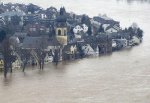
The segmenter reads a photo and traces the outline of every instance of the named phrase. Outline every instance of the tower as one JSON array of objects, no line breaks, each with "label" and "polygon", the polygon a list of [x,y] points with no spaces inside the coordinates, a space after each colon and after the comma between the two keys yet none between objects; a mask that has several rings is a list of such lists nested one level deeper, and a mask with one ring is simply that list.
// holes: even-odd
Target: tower
[{"label": "tower", "polygon": [[66,11],[64,7],[62,7],[61,9],[60,7],[60,11],[59,15],[56,20],[56,29],[55,34],[56,32],[56,38],[59,42],[59,43],[63,45],[67,45],[67,22],[66,24],[67,19],[66,15]]}]

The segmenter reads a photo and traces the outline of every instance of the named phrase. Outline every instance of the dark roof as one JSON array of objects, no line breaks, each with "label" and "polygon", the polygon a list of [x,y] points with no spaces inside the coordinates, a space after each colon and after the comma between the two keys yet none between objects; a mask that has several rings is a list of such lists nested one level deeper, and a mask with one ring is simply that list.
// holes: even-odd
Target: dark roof
[{"label": "dark roof", "polygon": [[95,16],[97,17],[93,17],[93,21],[94,20],[103,24],[109,24],[114,25],[115,24],[119,24],[119,22],[118,21],[110,20],[106,20],[103,18],[99,17]]},{"label": "dark roof", "polygon": [[4,59],[4,55],[3,57],[2,53],[0,53],[0,59]]},{"label": "dark roof", "polygon": [[67,16],[65,15],[61,15],[57,17],[56,21],[59,22],[66,22],[67,20]]},{"label": "dark roof", "polygon": [[27,33],[23,32],[15,32],[14,36],[21,37],[26,37],[27,35]]},{"label": "dark roof", "polygon": [[49,46],[60,46],[61,45],[57,40],[56,38],[52,38],[50,39],[46,37],[26,37],[23,42],[22,48],[27,49],[41,49],[39,48],[45,49]]},{"label": "dark roof", "polygon": [[67,27],[67,23],[65,22],[57,22],[56,25],[58,27]]},{"label": "dark roof", "polygon": [[60,13],[56,20],[58,22],[66,22],[67,20],[67,16],[66,11],[64,7],[60,8]]},{"label": "dark roof", "polygon": [[56,38],[52,38],[48,39],[48,46],[60,46],[61,45]]},{"label": "dark roof", "polygon": [[76,46],[76,44],[69,44],[65,46],[64,45],[63,52],[67,52],[70,51],[71,46]]},{"label": "dark roof", "polygon": [[46,49],[47,45],[47,41],[46,43],[47,39],[46,38],[38,37],[26,37],[23,42],[22,48],[27,49],[40,49],[41,48]]},{"label": "dark roof", "polygon": [[84,38],[85,42],[86,43],[90,44],[91,43],[106,43],[112,40],[111,36],[105,34],[101,34],[97,36],[92,36]]}]

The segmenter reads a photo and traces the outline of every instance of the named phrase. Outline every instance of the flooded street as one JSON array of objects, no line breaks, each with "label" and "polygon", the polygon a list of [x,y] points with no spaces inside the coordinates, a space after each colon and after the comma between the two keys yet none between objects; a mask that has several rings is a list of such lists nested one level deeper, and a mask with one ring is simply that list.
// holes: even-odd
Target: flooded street
[{"label": "flooded street", "polygon": [[[46,65],[44,70],[42,72],[36,68],[30,68],[23,73],[19,70],[15,70],[12,74],[9,74],[7,79],[3,79],[3,74],[0,74],[0,103],[149,103],[150,101],[150,3],[144,2],[143,3],[139,2],[128,3],[122,0],[106,0],[96,0],[88,1],[83,7],[84,0],[77,0],[75,5],[75,0],[61,0],[64,3],[53,3],[57,0],[52,0],[52,5],[58,7],[62,4],[70,11],[74,11],[77,13],[86,13],[91,16],[96,15],[99,13],[106,14],[116,20],[120,21],[122,27],[129,26],[134,22],[135,22],[143,29],[144,33],[144,40],[142,44],[129,49],[122,50],[118,52],[115,52],[110,55],[98,57],[85,58],[83,59],[70,62],[63,62],[58,64],[58,66],[52,64]],[[44,0],[43,6],[48,6],[48,0]],[[37,2],[37,4],[41,4],[41,2]],[[30,0],[34,2],[35,4],[35,0]],[[69,3],[68,1],[73,1]]]}]

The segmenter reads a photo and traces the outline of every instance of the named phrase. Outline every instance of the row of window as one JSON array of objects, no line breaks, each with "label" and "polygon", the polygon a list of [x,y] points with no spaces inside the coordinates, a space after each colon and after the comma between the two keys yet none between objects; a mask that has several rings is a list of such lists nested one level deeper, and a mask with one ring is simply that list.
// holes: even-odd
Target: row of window
[{"label": "row of window", "polygon": [[58,36],[62,36],[64,34],[65,37],[67,35],[67,31],[65,30],[61,31],[63,30],[58,30]]}]

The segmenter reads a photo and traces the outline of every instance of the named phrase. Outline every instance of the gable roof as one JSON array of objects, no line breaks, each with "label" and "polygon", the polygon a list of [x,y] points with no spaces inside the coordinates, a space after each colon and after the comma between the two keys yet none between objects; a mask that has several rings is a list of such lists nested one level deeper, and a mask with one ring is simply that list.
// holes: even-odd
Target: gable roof
[{"label": "gable roof", "polygon": [[5,12],[1,14],[0,15],[1,16],[3,17],[8,16],[16,16],[14,15],[20,16],[24,16],[26,14],[23,12],[12,11],[9,11]]},{"label": "gable roof", "polygon": [[49,46],[60,46],[61,45],[57,40],[56,38],[52,38],[50,39],[46,37],[26,37],[23,42],[22,48],[27,49],[41,49],[39,48],[44,49],[45,49]]},{"label": "gable roof", "polygon": [[43,48],[41,49],[46,49],[47,45],[46,39],[41,37],[25,37],[24,41],[23,42],[22,48],[25,49],[38,49]]},{"label": "gable roof", "polygon": [[118,21],[110,20],[106,20],[103,18],[96,16],[92,18],[94,19],[93,20],[101,23],[102,24],[110,24],[114,25],[115,24],[119,24],[119,22]]}]

